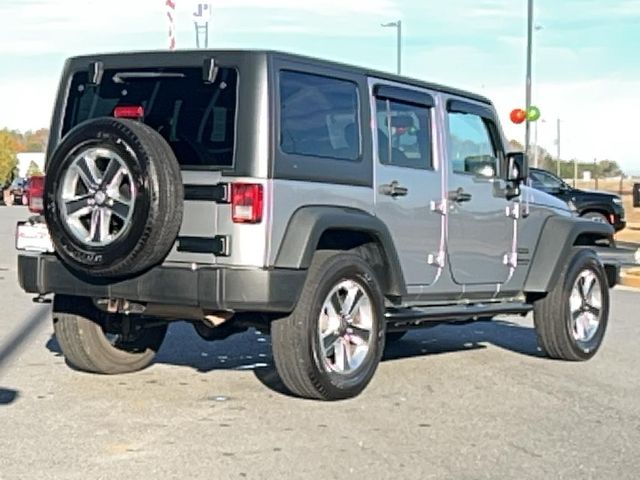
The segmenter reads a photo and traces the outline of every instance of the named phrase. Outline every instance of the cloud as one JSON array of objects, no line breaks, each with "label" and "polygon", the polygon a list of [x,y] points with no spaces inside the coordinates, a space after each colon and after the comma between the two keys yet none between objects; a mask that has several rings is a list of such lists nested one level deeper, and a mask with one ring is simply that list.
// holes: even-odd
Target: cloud
[{"label": "cloud", "polygon": [[[211,27],[211,45],[243,49],[250,47],[284,49],[373,67],[393,69],[395,64],[394,32],[379,26],[383,22],[402,18],[405,35],[404,70],[409,75],[483,93],[496,101],[508,136],[522,139],[523,129],[508,123],[508,111],[524,103],[524,61],[526,2],[508,0],[244,0],[212,0],[214,12]],[[640,0],[536,0],[536,22],[546,27],[535,36],[534,97],[548,123],[539,123],[540,144],[552,150],[557,116],[563,119],[563,157],[591,160],[595,157],[612,157],[631,169],[636,159],[633,125],[625,117],[639,90],[640,69],[632,45],[640,41],[635,29],[618,28],[640,20]],[[70,55],[98,51],[160,49],[168,45],[164,0],[0,0],[0,127],[35,128],[48,123],[62,58]],[[191,15],[195,0],[177,0],[178,48],[192,48],[195,40]]]},{"label": "cloud", "polygon": [[[162,0],[83,0],[44,0],[32,1],[4,0],[0,6],[0,29],[2,36],[0,43],[0,53],[32,53],[79,51],[104,50],[113,45],[119,48],[127,47],[121,39],[130,39],[135,36],[149,39],[143,44],[138,41],[135,48],[163,48],[167,30],[166,8]],[[223,33],[244,31],[250,24],[253,31],[271,32],[276,31],[294,33],[312,31],[329,33],[341,31],[358,36],[358,30],[344,26],[353,26],[353,15],[375,18],[394,17],[400,13],[393,0],[322,0],[310,1],[288,0],[236,0],[230,1],[212,0],[214,15],[212,22],[218,32]],[[192,14],[198,1],[194,0],[176,0],[178,34],[193,34]]]},{"label": "cloud", "polygon": [[5,78],[0,79],[0,103],[2,107],[0,111],[0,128],[6,127],[13,129],[27,130],[40,128],[49,124],[58,83],[58,76],[53,74],[39,78],[26,78],[18,80],[9,80]]}]

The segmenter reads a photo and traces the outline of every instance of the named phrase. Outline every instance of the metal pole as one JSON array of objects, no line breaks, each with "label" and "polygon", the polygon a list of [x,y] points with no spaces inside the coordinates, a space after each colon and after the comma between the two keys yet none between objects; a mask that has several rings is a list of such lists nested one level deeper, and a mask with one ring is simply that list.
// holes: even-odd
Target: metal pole
[{"label": "metal pole", "polygon": [[593,172],[595,180],[595,189],[598,190],[599,184],[598,173],[597,168],[597,160],[595,157],[593,162],[594,164],[594,170]]},{"label": "metal pole", "polygon": [[397,74],[401,76],[402,64],[402,23],[400,19],[397,22]]},{"label": "metal pole", "polygon": [[[533,0],[528,0],[528,13],[527,36],[527,61],[526,84],[526,111],[528,112],[531,105],[532,67],[532,54],[533,32]],[[530,123],[528,119],[526,121],[525,147],[525,151],[529,155],[530,137]]]},{"label": "metal pole", "polygon": [[393,27],[397,29],[397,74],[400,75],[402,68],[402,23],[400,19],[398,21],[381,24],[382,27]]},{"label": "metal pole", "polygon": [[561,130],[561,121],[558,117],[557,122],[557,176],[561,177],[560,176],[560,166],[561,138],[560,134]]},{"label": "metal pole", "polygon": [[573,186],[575,189],[577,184],[578,170],[577,160],[575,157],[573,161],[574,165],[574,171],[573,182]]},{"label": "metal pole", "polygon": [[534,167],[538,169],[538,123],[537,120],[534,124]]}]

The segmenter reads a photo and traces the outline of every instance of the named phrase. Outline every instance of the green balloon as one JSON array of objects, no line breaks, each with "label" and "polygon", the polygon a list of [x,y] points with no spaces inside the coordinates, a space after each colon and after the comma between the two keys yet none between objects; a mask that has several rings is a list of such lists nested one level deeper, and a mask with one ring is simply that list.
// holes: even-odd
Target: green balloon
[{"label": "green balloon", "polygon": [[541,113],[538,107],[534,106],[530,106],[528,110],[527,111],[527,119],[530,121],[536,121],[540,118],[541,114]]}]

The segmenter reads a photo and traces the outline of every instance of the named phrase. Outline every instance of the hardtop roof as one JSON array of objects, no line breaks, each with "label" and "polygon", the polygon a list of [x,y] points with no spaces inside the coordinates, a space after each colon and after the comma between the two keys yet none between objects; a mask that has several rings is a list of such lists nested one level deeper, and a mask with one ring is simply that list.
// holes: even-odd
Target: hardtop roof
[{"label": "hardtop roof", "polygon": [[460,89],[405,76],[400,76],[392,73],[380,71],[366,67],[353,65],[297,54],[274,50],[247,49],[213,50],[189,50],[167,51],[158,50],[152,51],[141,51],[102,53],[78,56],[68,58],[69,65],[106,59],[112,60],[116,57],[148,57],[154,57],[160,59],[174,58],[180,56],[204,58],[221,54],[231,55],[276,57],[285,60],[317,66],[325,66],[344,71],[425,88],[436,91],[466,98],[490,105],[493,103],[487,98],[481,95]]}]

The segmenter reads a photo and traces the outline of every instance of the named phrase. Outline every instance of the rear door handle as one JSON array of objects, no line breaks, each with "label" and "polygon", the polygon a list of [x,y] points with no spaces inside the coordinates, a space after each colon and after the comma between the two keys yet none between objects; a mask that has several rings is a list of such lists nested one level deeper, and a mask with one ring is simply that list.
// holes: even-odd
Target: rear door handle
[{"label": "rear door handle", "polygon": [[400,196],[406,196],[408,193],[408,188],[400,186],[399,182],[394,180],[389,184],[384,184],[379,187],[380,194],[390,196],[394,198]]},{"label": "rear door handle", "polygon": [[472,199],[472,194],[464,192],[463,188],[459,187],[458,189],[454,190],[448,192],[448,200],[458,203],[467,202]]}]

